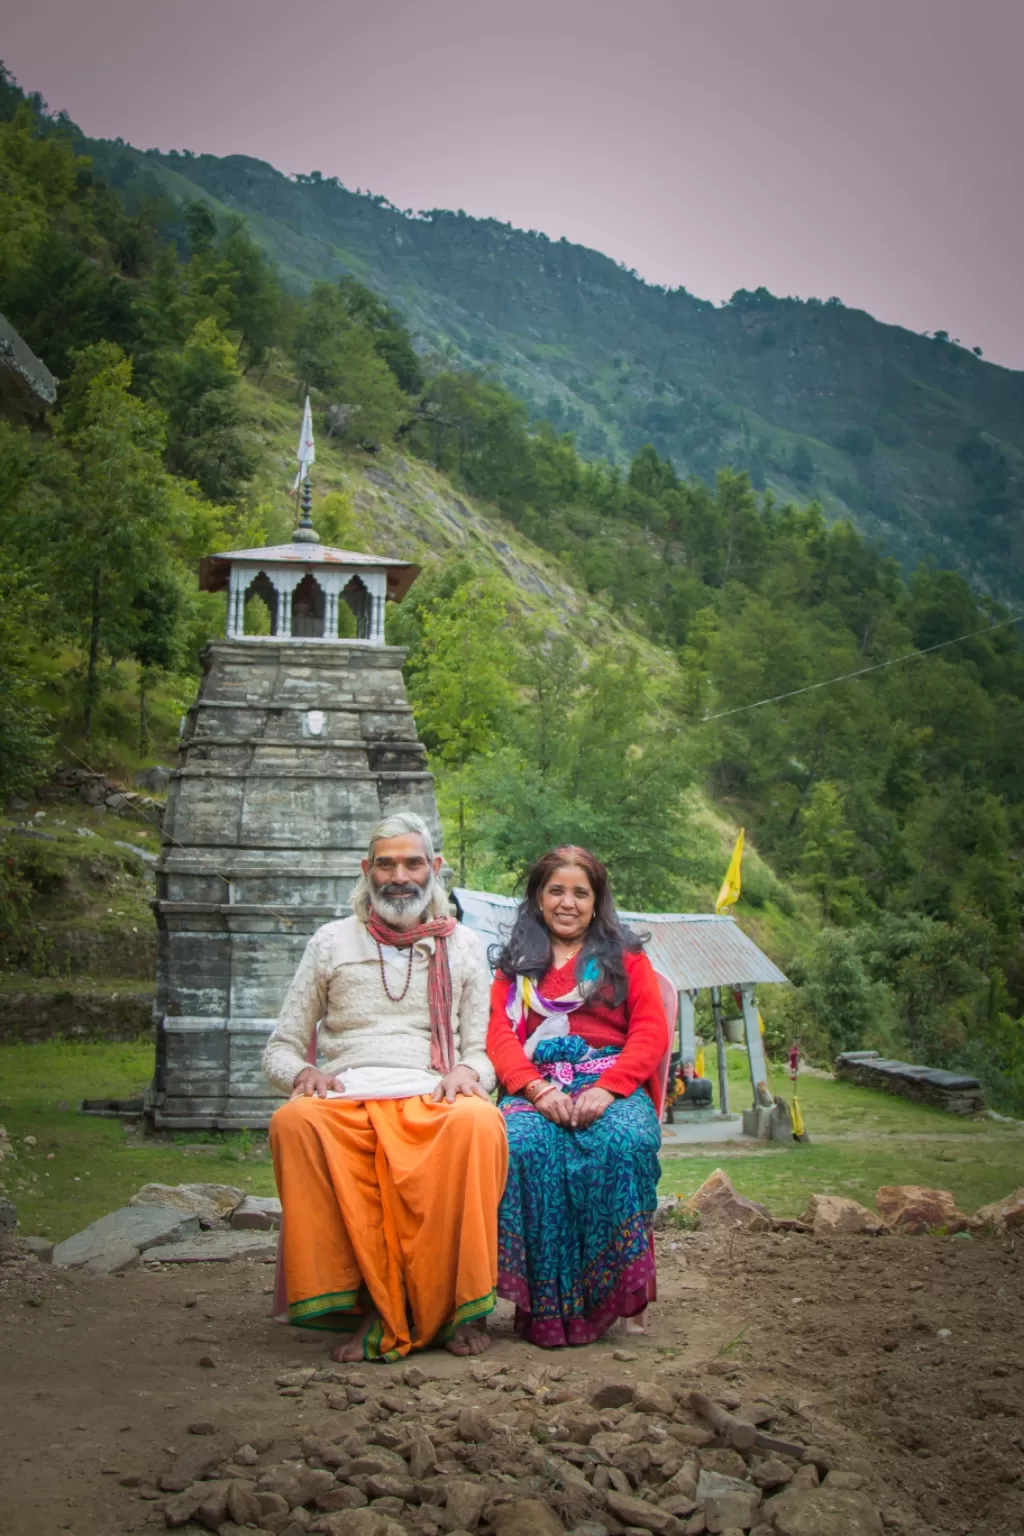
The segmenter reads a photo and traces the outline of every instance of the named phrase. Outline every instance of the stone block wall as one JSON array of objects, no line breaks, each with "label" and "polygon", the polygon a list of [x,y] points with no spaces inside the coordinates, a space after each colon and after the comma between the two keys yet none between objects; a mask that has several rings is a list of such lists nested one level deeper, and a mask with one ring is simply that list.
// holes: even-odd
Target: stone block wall
[{"label": "stone block wall", "polygon": [[214,642],[206,651],[200,693],[186,720],[164,821],[164,850],[157,872],[157,1062],[149,1103],[155,1125],[174,1129],[263,1127],[278,1102],[259,1070],[260,1055],[308,936],[321,924],[345,913],[373,825],[390,810],[413,809],[426,819],[441,847],[434,788],[404,690],[401,650],[369,644],[324,645],[262,639]]}]

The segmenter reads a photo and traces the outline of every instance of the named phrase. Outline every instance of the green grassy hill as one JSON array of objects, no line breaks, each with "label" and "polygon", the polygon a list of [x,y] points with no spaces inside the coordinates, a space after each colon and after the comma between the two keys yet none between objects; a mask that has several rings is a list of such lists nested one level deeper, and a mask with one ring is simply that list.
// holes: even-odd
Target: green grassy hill
[{"label": "green grassy hill", "polygon": [[538,413],[575,432],[583,452],[622,460],[650,441],[684,473],[710,479],[723,463],[750,470],[755,483],[801,499],[818,498],[830,516],[846,515],[908,565],[928,556],[1005,595],[1024,593],[1024,375],[991,365],[949,339],[922,337],[831,300],[802,300],[742,291],[720,309],[685,292],[652,287],[596,251],[440,209],[415,216],[314,174],[294,181],[253,158],[145,153],[124,145],[84,140],[82,145],[131,206],[156,193],[240,214],[287,284],[299,290],[318,279],[351,272],[400,307],[422,346],[490,370]]}]

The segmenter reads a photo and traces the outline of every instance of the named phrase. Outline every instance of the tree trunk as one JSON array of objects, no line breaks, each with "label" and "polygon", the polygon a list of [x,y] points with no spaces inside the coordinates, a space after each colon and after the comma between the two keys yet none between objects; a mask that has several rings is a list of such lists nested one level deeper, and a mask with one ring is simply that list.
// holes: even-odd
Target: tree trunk
[{"label": "tree trunk", "polygon": [[97,568],[93,575],[91,602],[91,619],[84,720],[84,736],[86,741],[90,741],[93,711],[97,688],[97,673],[100,631],[101,571]]},{"label": "tree trunk", "polygon": [[466,851],[465,828],[465,800],[460,797],[458,804],[458,842],[459,884],[464,889],[466,885]]},{"label": "tree trunk", "polygon": [[140,668],[139,677],[139,755],[145,757],[149,751],[149,746],[146,691],[147,683],[145,668]]}]

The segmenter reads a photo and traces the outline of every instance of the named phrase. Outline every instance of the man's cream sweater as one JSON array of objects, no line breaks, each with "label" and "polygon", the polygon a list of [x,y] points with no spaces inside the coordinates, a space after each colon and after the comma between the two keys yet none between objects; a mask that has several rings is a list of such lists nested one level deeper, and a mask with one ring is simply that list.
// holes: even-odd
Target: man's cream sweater
[{"label": "man's cream sweater", "polygon": [[[307,1050],[319,1023],[320,1068],[332,1076],[357,1068],[413,1069],[439,1079],[431,1070],[427,973],[433,939],[419,940],[413,947],[412,977],[404,1000],[393,1003],[383,989],[378,949],[363,923],[353,916],[323,925],[309,940],[263,1055],[263,1070],[274,1088],[289,1093],[299,1072],[308,1065]],[[459,923],[447,943],[452,985],[452,1019],[456,1063],[476,1070],[483,1088],[489,1092],[495,1085],[495,1074],[485,1051],[489,1011],[490,978],[482,945],[476,934]],[[387,963],[385,970],[391,995],[400,994],[405,984],[405,951],[401,967]]]}]

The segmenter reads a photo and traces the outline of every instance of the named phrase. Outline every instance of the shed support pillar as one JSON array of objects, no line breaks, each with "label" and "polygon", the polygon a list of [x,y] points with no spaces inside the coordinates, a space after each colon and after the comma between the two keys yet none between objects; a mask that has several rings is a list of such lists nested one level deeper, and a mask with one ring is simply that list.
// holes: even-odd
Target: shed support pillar
[{"label": "shed support pillar", "polygon": [[749,983],[741,986],[741,1000],[754,1106],[758,1104],[758,1086],[763,1083],[767,1086],[768,1075],[755,998],[754,985]]},{"label": "shed support pillar", "polygon": [[678,1006],[680,1049],[680,1061],[695,1061],[696,1053],[695,1018],[695,994],[681,989],[678,993]]},{"label": "shed support pillar", "polygon": [[729,1100],[726,1046],[722,1019],[721,988],[716,986],[711,988],[712,1008],[715,1032],[719,1095],[719,1113],[727,1116],[729,1112]]}]

